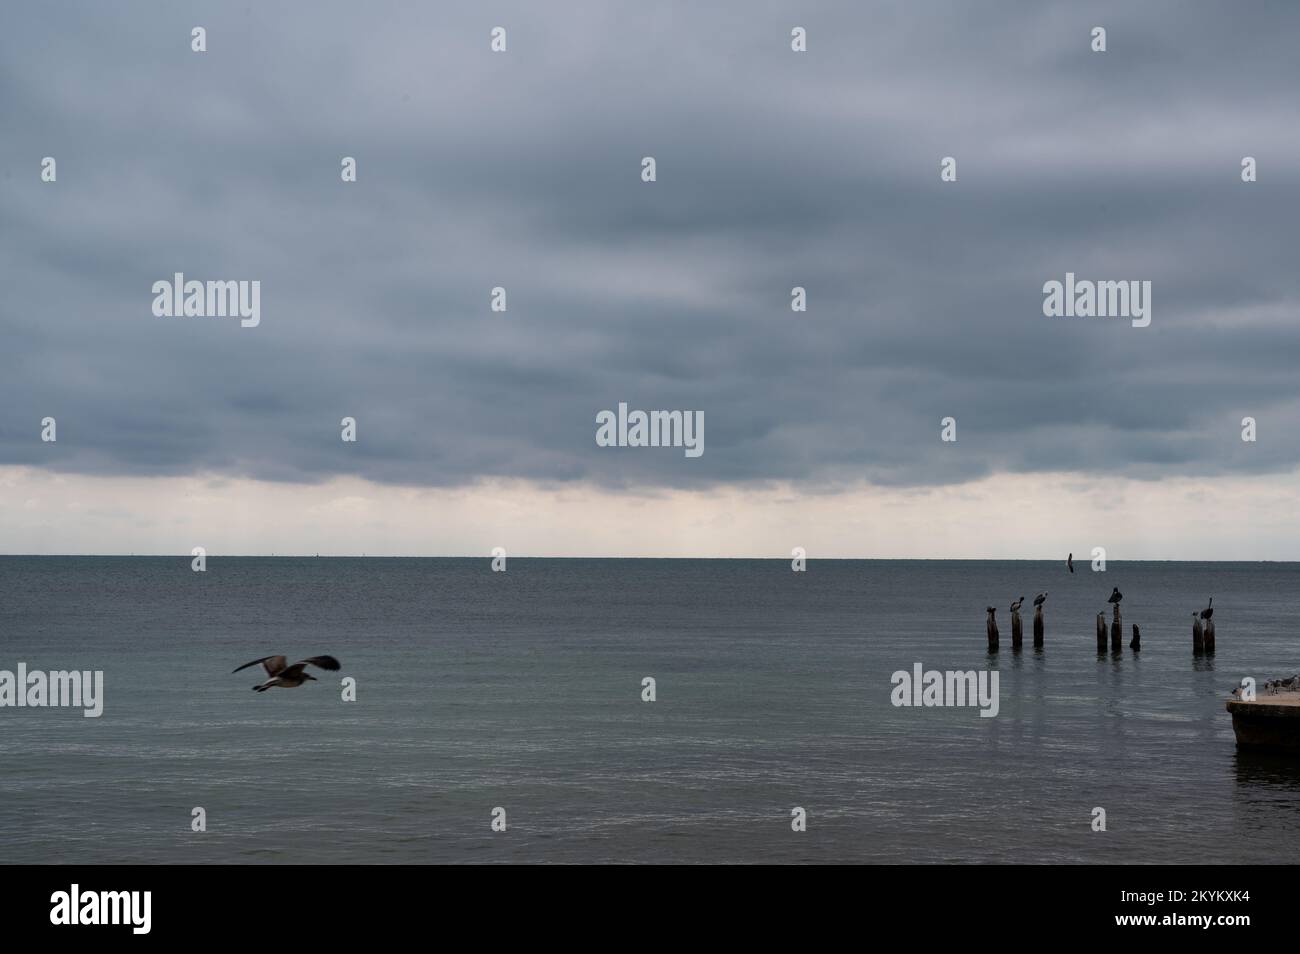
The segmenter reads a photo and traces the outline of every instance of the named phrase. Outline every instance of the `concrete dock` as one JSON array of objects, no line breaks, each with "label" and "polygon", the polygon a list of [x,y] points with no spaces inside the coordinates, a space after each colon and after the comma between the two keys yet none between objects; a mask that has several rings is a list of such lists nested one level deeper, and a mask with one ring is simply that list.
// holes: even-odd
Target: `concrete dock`
[{"label": "concrete dock", "polygon": [[1238,748],[1265,749],[1300,753],[1300,691],[1286,690],[1275,693],[1261,691],[1254,701],[1231,699],[1225,705],[1231,715]]}]

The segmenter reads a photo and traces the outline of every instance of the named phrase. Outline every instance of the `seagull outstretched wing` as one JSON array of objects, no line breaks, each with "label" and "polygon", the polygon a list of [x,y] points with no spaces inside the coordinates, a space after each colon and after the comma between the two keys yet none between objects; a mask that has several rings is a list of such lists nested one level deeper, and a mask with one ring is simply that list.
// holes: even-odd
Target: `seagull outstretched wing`
[{"label": "seagull outstretched wing", "polygon": [[231,672],[237,672],[255,665],[262,664],[269,677],[274,677],[285,670],[287,662],[286,656],[281,655],[273,655],[251,661],[242,665]]}]

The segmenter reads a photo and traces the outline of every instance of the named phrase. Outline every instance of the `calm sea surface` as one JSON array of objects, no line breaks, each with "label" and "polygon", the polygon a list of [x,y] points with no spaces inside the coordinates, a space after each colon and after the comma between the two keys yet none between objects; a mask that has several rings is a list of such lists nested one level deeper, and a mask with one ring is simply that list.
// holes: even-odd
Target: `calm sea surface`
[{"label": "calm sea surface", "polygon": [[[191,572],[189,558],[0,558],[0,669],[104,669],[106,706],[99,720],[68,709],[0,708],[0,860],[7,862],[1130,862],[1293,861],[1300,831],[1300,762],[1237,754],[1224,698],[1243,675],[1264,679],[1300,671],[1300,564],[1110,563],[1106,573],[1042,562],[810,561],[804,574],[780,560],[510,560],[507,573],[491,573],[489,559],[209,558],[207,573]],[[998,669],[1000,715],[981,719],[977,709],[892,707],[890,674],[920,661],[928,669]],[[230,674],[241,662],[272,653],[339,656],[344,669],[298,689],[251,693],[261,669]],[[1048,589],[1046,649],[1011,651],[1007,603]],[[1125,651],[1098,657],[1093,623],[1113,585],[1124,591]],[[1209,661],[1191,658],[1190,614],[1214,595],[1218,655]],[[985,605],[1000,606],[1002,653],[986,654]],[[791,832],[791,807],[807,809],[808,831]],[[341,701],[340,677],[356,678],[357,702]],[[1142,627],[1142,653],[1127,650],[1129,623]],[[642,677],[657,679],[657,702],[641,702]],[[207,810],[207,832],[189,830],[193,807]],[[1107,832],[1089,830],[1094,806],[1107,810]],[[506,808],[508,831],[491,832],[491,811]]]}]

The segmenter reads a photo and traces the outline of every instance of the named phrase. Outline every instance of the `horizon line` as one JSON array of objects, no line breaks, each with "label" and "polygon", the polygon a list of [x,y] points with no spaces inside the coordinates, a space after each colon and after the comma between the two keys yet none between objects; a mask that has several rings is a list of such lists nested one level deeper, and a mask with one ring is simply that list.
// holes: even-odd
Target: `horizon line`
[{"label": "horizon line", "polygon": [[[394,560],[493,560],[491,552],[484,554],[339,554],[301,553],[204,554],[206,559],[349,559]],[[506,554],[508,560],[647,560],[670,561],[717,561],[788,562],[792,556],[646,556],[572,555],[566,556],[527,554],[515,555]],[[816,557],[804,556],[805,562],[1019,562],[1052,563],[1063,562],[1056,558],[954,557]],[[193,553],[0,553],[0,559],[28,558],[41,559],[84,558],[119,559],[193,559]],[[1107,558],[1107,564],[1128,563],[1187,563],[1238,564],[1245,563],[1300,564],[1300,560],[1257,559],[1215,560],[1156,558],[1117,559]]]}]

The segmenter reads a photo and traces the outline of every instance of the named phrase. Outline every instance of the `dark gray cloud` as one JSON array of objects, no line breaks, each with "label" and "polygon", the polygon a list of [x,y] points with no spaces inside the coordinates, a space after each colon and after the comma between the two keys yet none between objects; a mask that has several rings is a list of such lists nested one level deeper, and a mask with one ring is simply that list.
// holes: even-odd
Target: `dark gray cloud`
[{"label": "dark gray cloud", "polygon": [[[999,471],[1072,470],[1146,477],[1288,470],[1300,462],[1295,212],[1300,180],[1295,5],[1210,3],[736,3],[12,4],[0,40],[0,334],[0,461],[88,473],[181,474],[208,471],[295,482],[351,473],[384,482],[448,485],[488,476],[672,485],[796,478],[820,488],[860,477],[897,485],[948,483]],[[705,411],[706,455],[597,448],[594,414],[618,404]],[[1153,281],[1153,325],[1043,318],[1041,284],[1064,275]],[[193,278],[261,280],[262,325],[153,318],[151,284],[178,270]],[[508,287],[509,313],[488,312],[491,286]],[[1259,158],[1260,182],[1239,182],[1241,156]],[[1108,27],[1109,53],[1088,51],[1091,26]],[[339,182],[341,156],[358,158],[360,183]],[[357,417],[361,442],[342,444],[337,421]],[[488,30],[508,28],[509,53],[489,53]],[[809,53],[789,52],[791,26],[809,29]],[[939,157],[957,157],[959,182],[939,182]],[[1259,444],[1241,444],[1242,416],[1259,418]],[[939,420],[958,418],[958,444],[939,443]],[[209,53],[188,51],[193,25],[208,28]],[[659,182],[639,182],[641,156],[657,157]],[[810,312],[790,312],[789,289],[808,288]],[[56,156],[60,182],[40,183],[38,162]],[[40,443],[38,422],[58,418],[58,445]]]}]

